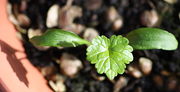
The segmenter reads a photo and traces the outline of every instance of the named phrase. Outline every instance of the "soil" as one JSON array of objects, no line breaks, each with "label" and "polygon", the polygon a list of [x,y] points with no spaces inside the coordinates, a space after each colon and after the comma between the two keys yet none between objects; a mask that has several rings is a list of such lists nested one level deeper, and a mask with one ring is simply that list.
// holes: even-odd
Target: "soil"
[{"label": "soil", "polygon": [[[55,73],[60,75],[65,76],[65,81],[64,83],[66,87],[66,92],[113,92],[115,85],[119,78],[123,76],[128,79],[128,84],[119,91],[122,92],[180,92],[180,48],[174,51],[153,50],[135,51],[133,53],[135,60],[129,65],[137,65],[140,57],[146,57],[153,61],[153,65],[151,73],[147,75],[144,75],[140,78],[135,78],[131,75],[127,73],[122,74],[117,76],[114,81],[111,81],[106,78],[106,79],[102,81],[95,79],[93,75],[102,76],[102,75],[97,74],[95,67],[89,63],[86,59],[86,46],[81,46],[74,48],[66,48],[60,49],[52,47],[47,50],[40,50],[33,46],[30,42],[27,33],[22,33],[24,47],[26,51],[28,59],[32,62],[33,65],[39,68],[49,66],[53,66],[57,68]],[[164,0],[90,0],[97,2],[102,1],[102,5],[98,9],[94,10],[89,10],[85,7],[89,4],[84,5],[89,0],[74,0],[73,4],[82,7],[83,11],[83,16],[74,20],[75,23],[82,24],[88,27],[92,27],[98,30],[99,34],[109,37],[112,35],[120,35],[118,34],[124,35],[134,29],[141,27],[146,27],[141,24],[140,15],[146,10],[156,9],[161,17],[161,23],[157,27],[167,30],[175,35],[180,43],[180,20],[179,16],[180,10],[180,0],[174,4],[169,4]],[[26,31],[30,28],[40,29],[44,31],[49,28],[47,28],[46,23],[47,11],[52,5],[57,4],[62,7],[65,5],[67,0],[27,0],[27,9],[19,12],[25,14],[30,18],[31,22],[28,27],[23,27]],[[79,71],[75,77],[71,78],[66,76],[62,74],[61,70],[59,70],[59,64],[55,63],[55,59],[59,59],[64,52],[69,53],[75,56],[83,62],[84,68]],[[119,14],[122,15],[124,23],[122,28],[117,31],[112,31],[111,25],[105,21],[106,18],[105,13],[110,6],[114,6],[118,11]],[[20,7],[23,0],[8,0],[14,6],[18,6]],[[92,19],[93,15],[98,15],[97,19]],[[91,25],[98,20],[99,25]],[[47,76],[46,78],[48,81],[49,79]],[[59,28],[58,26],[53,28]],[[175,87],[171,87],[174,85],[175,83]]]}]

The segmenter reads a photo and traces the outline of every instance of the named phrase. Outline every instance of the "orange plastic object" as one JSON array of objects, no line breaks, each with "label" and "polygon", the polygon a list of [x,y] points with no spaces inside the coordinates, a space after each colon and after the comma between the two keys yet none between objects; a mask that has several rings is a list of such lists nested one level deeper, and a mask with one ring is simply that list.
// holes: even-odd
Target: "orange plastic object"
[{"label": "orange plastic object", "polygon": [[8,0],[0,0],[0,92],[52,92],[52,90],[47,86],[47,82],[36,68],[27,60],[25,52],[20,40],[16,37],[16,31],[13,25],[9,22],[6,9],[7,1]]}]

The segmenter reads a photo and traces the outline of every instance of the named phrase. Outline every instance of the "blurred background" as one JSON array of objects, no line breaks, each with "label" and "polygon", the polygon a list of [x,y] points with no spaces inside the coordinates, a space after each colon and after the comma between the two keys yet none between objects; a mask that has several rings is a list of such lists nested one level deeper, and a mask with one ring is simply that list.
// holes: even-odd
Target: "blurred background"
[{"label": "blurred background", "polygon": [[14,25],[18,31],[17,35],[22,41],[28,57],[32,64],[37,67],[44,77],[47,79],[49,87],[56,92],[180,92],[180,48],[174,51],[153,50],[135,51],[133,53],[134,57],[134,61],[127,65],[126,71],[123,75],[119,75],[113,80],[109,80],[105,75],[101,75],[97,73],[95,67],[86,60],[86,50],[87,46],[79,46],[75,48],[49,47],[37,47],[32,45],[29,41],[30,38],[34,36],[40,35],[50,28],[58,28],[70,31],[75,33],[85,39],[90,41],[94,38],[99,35],[104,35],[108,37],[115,35],[121,35],[125,36],[129,32],[137,28],[144,27],[152,27],[161,28],[170,32],[174,34],[180,43],[180,0],[9,0],[9,5],[8,3],[7,10],[9,15],[9,19]]}]

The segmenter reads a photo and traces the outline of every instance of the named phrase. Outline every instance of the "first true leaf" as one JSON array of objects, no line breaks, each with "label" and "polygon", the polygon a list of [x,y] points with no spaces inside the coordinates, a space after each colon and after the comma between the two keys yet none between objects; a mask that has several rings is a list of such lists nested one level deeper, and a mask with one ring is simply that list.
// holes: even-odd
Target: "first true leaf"
[{"label": "first true leaf", "polygon": [[97,72],[101,74],[104,73],[106,74],[108,78],[112,80],[117,74],[121,74],[124,73],[126,66],[126,64],[128,64],[133,60],[133,56],[131,52],[133,51],[133,49],[129,44],[128,46],[129,41],[126,38],[119,35],[120,36],[111,36],[109,40],[106,36],[99,36],[92,41],[92,45],[90,45],[87,49],[87,58],[93,65],[94,63],[97,70]]}]

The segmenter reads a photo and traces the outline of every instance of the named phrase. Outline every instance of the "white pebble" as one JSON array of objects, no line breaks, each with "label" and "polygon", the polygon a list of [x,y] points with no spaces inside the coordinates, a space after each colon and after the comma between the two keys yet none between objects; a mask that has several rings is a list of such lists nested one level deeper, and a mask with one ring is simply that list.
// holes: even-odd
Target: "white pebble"
[{"label": "white pebble", "polygon": [[56,5],[51,6],[49,9],[47,14],[46,25],[48,28],[54,27],[58,25],[58,17],[59,13],[58,15],[59,12],[58,12],[60,8],[59,7],[59,6],[55,4]]},{"label": "white pebble", "polygon": [[152,68],[152,61],[150,59],[143,57],[142,56],[139,60],[140,68],[143,73],[147,75],[148,74],[151,72]]}]

